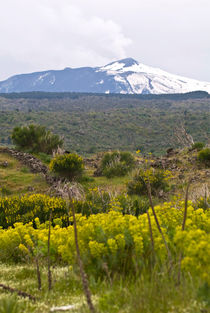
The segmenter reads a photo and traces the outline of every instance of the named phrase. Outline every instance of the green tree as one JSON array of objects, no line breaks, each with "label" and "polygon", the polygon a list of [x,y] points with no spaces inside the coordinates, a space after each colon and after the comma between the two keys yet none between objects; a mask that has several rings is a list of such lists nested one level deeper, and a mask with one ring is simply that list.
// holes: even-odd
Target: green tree
[{"label": "green tree", "polygon": [[51,154],[53,150],[63,146],[63,141],[59,136],[52,133],[51,131],[47,130],[45,126],[31,124],[27,126],[17,127],[14,128],[12,134],[12,140],[16,147],[20,149],[21,150],[33,152],[37,153],[39,152],[43,152],[49,154]]}]

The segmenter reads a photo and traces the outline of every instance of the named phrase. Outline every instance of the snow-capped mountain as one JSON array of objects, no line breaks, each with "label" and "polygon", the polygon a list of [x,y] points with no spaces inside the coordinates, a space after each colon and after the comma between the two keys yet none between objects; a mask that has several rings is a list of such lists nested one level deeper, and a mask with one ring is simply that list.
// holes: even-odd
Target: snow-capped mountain
[{"label": "snow-capped mountain", "polygon": [[63,70],[52,70],[27,74],[15,75],[4,81],[0,82],[0,93],[23,92],[39,91],[52,92],[79,92],[102,93],[142,94],[155,94],[182,93],[196,91],[198,90],[210,92],[210,83],[187,78],[168,73],[160,69],[147,66],[138,62],[131,58],[120,60],[101,67],[66,68]]}]

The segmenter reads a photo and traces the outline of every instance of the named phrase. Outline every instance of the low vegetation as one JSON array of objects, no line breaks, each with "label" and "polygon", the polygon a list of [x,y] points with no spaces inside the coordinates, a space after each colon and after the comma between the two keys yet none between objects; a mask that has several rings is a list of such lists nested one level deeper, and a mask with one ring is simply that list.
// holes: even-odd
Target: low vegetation
[{"label": "low vegetation", "polygon": [[84,168],[84,165],[83,160],[80,156],[75,153],[70,153],[68,154],[57,154],[51,161],[49,165],[50,170],[55,173],[70,180],[72,180],[81,176],[83,172]]},{"label": "low vegetation", "polygon": [[59,147],[62,147],[63,143],[63,140],[58,137],[60,136],[52,134],[51,132],[46,130],[46,127],[39,125],[29,124],[31,125],[20,127],[15,127],[13,130],[11,137],[13,142],[19,150],[24,150],[29,152],[38,153],[42,152],[40,153],[52,154],[53,150],[55,150]]},{"label": "low vegetation", "polygon": [[198,160],[203,163],[209,167],[210,167],[210,148],[206,148],[202,150],[198,153]]},{"label": "low vegetation", "polygon": [[[20,181],[16,183],[20,188],[19,192],[11,188],[11,194],[0,193],[0,312],[20,313],[60,311],[54,307],[71,305],[74,313],[98,312],[119,313],[184,313],[208,313],[210,308],[210,281],[209,277],[210,267],[210,201],[209,194],[210,182],[208,176],[208,160],[209,148],[197,144],[193,147],[188,147],[182,150],[168,150],[167,155],[160,158],[149,153],[145,156],[139,149],[134,153],[118,151],[101,153],[84,159],[75,153],[56,154],[48,157],[41,152],[35,154],[44,160],[46,165],[44,169],[51,171],[53,185],[43,188],[28,191],[20,185],[25,183],[26,175],[37,175],[30,172],[28,168],[12,157],[4,152],[0,153],[0,179],[7,172],[8,177],[2,181],[4,188],[9,188],[11,179],[19,174]],[[47,185],[43,174],[42,180],[43,186]]]},{"label": "low vegetation", "polygon": [[193,137],[195,142],[202,142],[207,143],[210,136],[210,112],[209,108],[210,104],[210,98],[206,93],[197,93],[178,95],[105,95],[91,94],[87,95],[74,93],[70,94],[47,93],[5,94],[0,96],[0,121],[1,125],[0,132],[0,144],[6,145],[11,144],[11,132],[14,126],[34,124],[39,124],[46,127],[54,133],[65,138],[65,150],[74,151],[83,155],[103,151],[113,150],[130,151],[134,152],[139,149],[144,153],[151,152],[157,155],[163,154],[168,147],[184,147],[174,137],[174,128],[184,123],[186,129]]},{"label": "low vegetation", "polygon": [[198,151],[202,150],[205,146],[205,144],[201,142],[197,142],[193,144],[191,148],[193,149],[191,150],[197,150]]},{"label": "low vegetation", "polygon": [[124,176],[133,169],[134,169],[135,165],[135,160],[132,154],[128,152],[125,152],[115,151],[113,152],[105,153],[101,161],[100,170],[101,168],[101,173],[108,178],[111,178],[117,176]]},{"label": "low vegetation", "polygon": [[24,194],[25,193],[33,193],[46,192],[49,188],[48,184],[44,180],[42,175],[38,173],[36,174],[31,173],[28,167],[27,167],[20,162],[9,155],[1,152],[0,148],[0,196],[8,197],[8,196]]},{"label": "low vegetation", "polygon": [[146,169],[141,169],[134,175],[133,180],[129,182],[127,187],[128,189],[128,194],[133,195],[131,194],[142,195],[147,195],[148,193],[147,184],[150,183],[152,194],[158,196],[159,192],[164,192],[169,191],[169,187],[168,180],[171,176],[171,174],[169,171],[165,171],[161,169],[155,169],[151,167]]}]

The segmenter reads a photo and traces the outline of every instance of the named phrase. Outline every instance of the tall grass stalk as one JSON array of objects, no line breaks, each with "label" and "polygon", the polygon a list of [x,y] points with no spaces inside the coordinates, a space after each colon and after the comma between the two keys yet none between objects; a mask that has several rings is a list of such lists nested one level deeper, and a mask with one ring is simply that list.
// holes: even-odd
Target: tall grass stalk
[{"label": "tall grass stalk", "polygon": [[151,187],[149,182],[146,184],[147,188],[148,196],[149,200],[152,210],[155,220],[157,227],[161,235],[166,249],[168,254],[168,258],[170,262],[172,261],[171,254],[171,252],[170,251],[164,235],[162,230],[157,216],[155,211],[152,199],[151,191]]},{"label": "tall grass stalk", "polygon": [[[189,189],[192,179],[189,179],[186,190],[185,199],[185,206],[183,219],[182,226],[182,231],[186,230],[185,229],[186,221],[187,217],[188,201]],[[180,284],[181,276],[181,264],[183,255],[181,251],[179,258],[179,262],[178,279],[178,284]]]},{"label": "tall grass stalk", "polygon": [[80,273],[82,281],[84,293],[86,297],[87,303],[89,308],[92,313],[95,313],[96,311],[92,301],[91,294],[89,287],[87,276],[84,269],[83,263],[81,257],[79,246],[78,238],[77,225],[76,221],[75,210],[72,197],[72,193],[70,189],[68,191],[69,200],[69,204],[71,208],[73,218],[74,228],[74,233],[76,250],[78,263],[79,265]]},{"label": "tall grass stalk", "polygon": [[52,211],[50,211],[49,222],[48,237],[48,255],[47,259],[48,265],[48,290],[50,291],[52,288],[52,274],[51,269],[50,254],[50,245],[51,229],[52,215]]}]

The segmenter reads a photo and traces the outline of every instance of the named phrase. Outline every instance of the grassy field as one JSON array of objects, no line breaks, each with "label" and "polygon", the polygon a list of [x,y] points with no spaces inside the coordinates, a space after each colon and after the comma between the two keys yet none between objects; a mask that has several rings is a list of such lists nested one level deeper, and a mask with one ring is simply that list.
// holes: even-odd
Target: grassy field
[{"label": "grassy field", "polygon": [[99,188],[106,191],[114,193],[126,192],[126,185],[132,178],[132,173],[130,173],[127,175],[123,177],[114,177],[110,179],[103,176],[95,177],[93,174],[94,170],[89,168],[85,171],[85,175],[90,178],[89,181],[85,182],[86,181],[82,182],[82,185],[86,188],[91,189],[95,188]]},{"label": "grassy field", "polygon": [[[42,175],[40,174],[35,174],[31,173],[29,169],[21,164],[21,163],[9,155],[4,153],[0,153],[0,194],[4,196],[15,195],[33,192],[37,193],[40,192],[46,192],[49,187],[46,183]],[[4,162],[8,162],[8,166],[3,166]]]},{"label": "grassy field", "polygon": [[[207,300],[208,295],[199,288],[200,281],[191,281],[190,277],[185,277],[181,284],[177,286],[174,272],[170,277],[163,268],[161,272],[154,271],[151,275],[143,273],[138,273],[138,277],[134,279],[131,277],[114,277],[111,282],[107,279],[97,280],[90,276],[90,285],[93,297],[93,302],[97,309],[97,312],[112,313],[182,313],[194,313],[209,312],[208,308],[203,300]],[[14,312],[24,312],[45,313],[50,312],[50,308],[66,305],[75,305],[75,309],[70,312],[81,313],[89,312],[85,301],[79,276],[73,272],[67,267],[58,266],[53,271],[53,289],[48,292],[47,285],[47,272],[46,268],[42,268],[42,282],[43,284],[41,292],[37,288],[36,273],[33,265],[26,264],[18,265],[0,264],[1,280],[0,282],[9,286],[29,293],[37,298],[36,302],[16,296],[14,301],[20,309]],[[6,298],[11,300],[11,296],[0,288],[0,312],[7,312],[1,311],[1,307]]]},{"label": "grassy field", "polygon": [[[35,174],[30,172],[29,168],[23,166],[20,162],[9,155],[4,153],[0,153],[0,188],[1,195],[5,196],[29,193],[46,193],[49,189],[49,187],[41,174]],[[190,177],[194,177],[190,190],[190,198],[195,198],[203,195],[204,191],[204,184],[210,189],[210,181],[208,171],[208,169],[200,165],[196,161],[197,152],[193,151],[189,153],[188,149],[184,149],[168,158],[167,160],[178,167],[172,170],[172,178],[169,185],[174,186],[170,192],[170,195],[180,195],[184,196],[186,184]],[[103,176],[95,177],[94,174],[95,168],[90,165],[86,166],[84,174],[88,181],[82,179],[81,183],[85,189],[89,189],[98,188],[109,192],[113,194],[119,194],[127,191],[127,183],[132,180],[133,175],[137,172],[134,170],[126,176],[120,177],[114,177],[110,179]],[[97,159],[97,155],[92,155],[93,160]],[[8,162],[8,166],[4,167],[3,162]],[[135,156],[136,160],[143,158],[135,155]],[[35,156],[39,158],[39,155]]]}]

